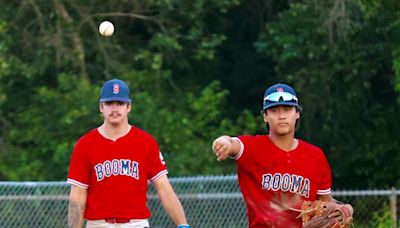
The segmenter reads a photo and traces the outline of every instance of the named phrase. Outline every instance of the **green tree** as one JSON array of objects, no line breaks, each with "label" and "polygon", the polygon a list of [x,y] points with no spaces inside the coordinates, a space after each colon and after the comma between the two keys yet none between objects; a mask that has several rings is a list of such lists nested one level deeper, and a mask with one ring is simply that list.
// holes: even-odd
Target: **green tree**
[{"label": "green tree", "polygon": [[15,122],[8,135],[7,142],[8,146],[6,151],[3,151],[1,162],[0,171],[6,175],[8,179],[15,180],[47,180],[62,179],[66,174],[72,149],[77,138],[94,126],[99,125],[101,120],[98,113],[98,102],[92,98],[98,96],[99,91],[98,86],[93,86],[84,80],[79,80],[76,76],[63,74],[58,76],[58,86],[55,88],[49,88],[44,86],[37,88],[32,92],[29,104],[16,114]]},{"label": "green tree", "polygon": [[[232,173],[235,167],[231,162],[217,164],[210,150],[212,138],[221,134],[263,133],[262,120],[258,113],[265,87],[275,82],[285,82],[295,85],[304,108],[299,136],[320,146],[325,150],[332,165],[334,177],[334,188],[355,187],[399,186],[399,174],[395,168],[399,162],[397,154],[399,140],[397,115],[399,111],[399,5],[396,0],[260,1],[256,0],[130,1],[70,0],[39,1],[35,0],[0,1],[0,156],[0,178],[15,180],[65,180],[70,153],[78,136],[101,123],[97,108],[98,89],[104,80],[114,77],[119,77],[129,82],[133,92],[134,107],[131,117],[132,122],[155,135],[166,157],[171,175],[190,175]],[[103,20],[111,20],[116,28],[115,34],[107,39],[98,35],[97,26]]]}]

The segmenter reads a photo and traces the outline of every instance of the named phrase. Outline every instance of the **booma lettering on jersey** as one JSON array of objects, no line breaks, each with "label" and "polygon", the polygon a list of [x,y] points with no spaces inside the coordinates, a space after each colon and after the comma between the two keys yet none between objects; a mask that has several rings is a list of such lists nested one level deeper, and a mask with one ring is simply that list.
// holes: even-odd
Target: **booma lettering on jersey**
[{"label": "booma lettering on jersey", "polygon": [[135,161],[133,161],[126,159],[115,159],[111,161],[107,160],[103,163],[99,163],[94,166],[95,171],[96,173],[97,181],[101,181],[106,177],[121,175],[131,176],[133,178],[138,180],[139,178],[139,163]]},{"label": "booma lettering on jersey", "polygon": [[276,191],[280,190],[284,192],[288,192],[295,193],[299,194],[307,198],[309,198],[310,185],[310,180],[301,176],[285,173],[286,174],[277,173],[273,174],[269,173],[265,174],[263,174],[262,183],[262,188],[266,190],[271,190]]}]

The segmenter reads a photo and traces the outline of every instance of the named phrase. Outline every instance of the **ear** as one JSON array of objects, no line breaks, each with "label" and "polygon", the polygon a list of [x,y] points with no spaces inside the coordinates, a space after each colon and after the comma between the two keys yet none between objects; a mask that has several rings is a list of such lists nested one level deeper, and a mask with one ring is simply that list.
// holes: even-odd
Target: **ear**
[{"label": "ear", "polygon": [[268,122],[267,117],[267,110],[266,110],[262,112],[263,118],[265,123],[267,123]]},{"label": "ear", "polygon": [[103,113],[103,104],[101,101],[99,104],[99,109],[100,113]]},{"label": "ear", "polygon": [[298,111],[296,111],[296,120],[300,118],[300,112]]},{"label": "ear", "polygon": [[132,109],[132,104],[130,102],[128,105],[128,114]]}]

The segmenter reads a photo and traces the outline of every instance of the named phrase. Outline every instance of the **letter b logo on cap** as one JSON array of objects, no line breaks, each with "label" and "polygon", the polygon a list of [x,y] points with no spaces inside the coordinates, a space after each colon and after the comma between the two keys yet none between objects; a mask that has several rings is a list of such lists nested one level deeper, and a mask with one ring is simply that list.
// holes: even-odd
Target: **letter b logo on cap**
[{"label": "letter b logo on cap", "polygon": [[104,83],[101,89],[100,98],[100,102],[119,101],[129,103],[131,103],[131,101],[129,89],[128,85],[123,81],[118,79],[113,79]]}]

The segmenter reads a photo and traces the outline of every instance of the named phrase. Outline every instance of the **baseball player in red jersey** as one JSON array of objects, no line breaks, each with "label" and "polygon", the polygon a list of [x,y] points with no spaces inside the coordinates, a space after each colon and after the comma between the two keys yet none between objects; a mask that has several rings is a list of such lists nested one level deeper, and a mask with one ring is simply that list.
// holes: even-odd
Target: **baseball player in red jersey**
[{"label": "baseball player in red jersey", "polygon": [[[317,199],[325,201],[332,201],[331,190],[332,183],[330,167],[322,149],[294,137],[296,127],[299,121],[301,108],[296,94],[293,88],[285,84],[277,84],[270,87],[265,91],[262,114],[269,134],[255,136],[245,135],[236,137],[224,136],[218,137],[213,143],[212,147],[219,161],[230,157],[236,160],[239,184],[243,196],[246,204],[249,224],[250,228],[263,227],[282,227],[289,228],[302,226],[302,222],[298,212],[303,201],[313,201]],[[339,213],[335,212],[330,215],[341,219]]]},{"label": "baseball player in red jersey", "polygon": [[128,123],[128,114],[131,110],[131,100],[128,86],[124,81],[113,79],[104,83],[101,91],[99,108],[105,122],[99,127],[90,131],[79,139],[76,144],[71,159],[67,182],[71,184],[71,189],[69,198],[68,227],[82,227],[84,217],[87,221],[86,227],[105,227],[109,228],[116,227],[150,227],[148,220],[151,214],[147,206],[147,198],[148,180],[153,183],[165,210],[179,228],[190,227],[187,223],[184,211],[179,200],[169,182],[167,175],[168,171],[157,143],[151,135],[140,129]]}]

